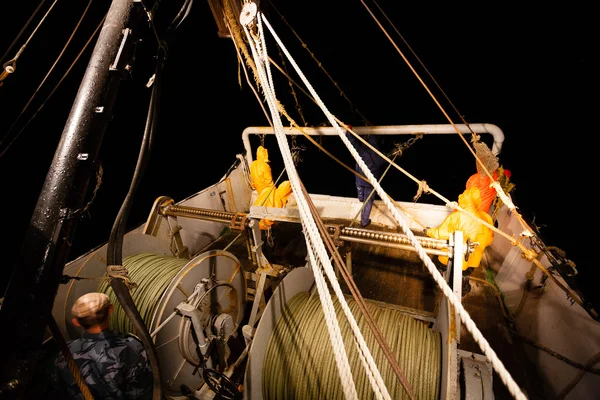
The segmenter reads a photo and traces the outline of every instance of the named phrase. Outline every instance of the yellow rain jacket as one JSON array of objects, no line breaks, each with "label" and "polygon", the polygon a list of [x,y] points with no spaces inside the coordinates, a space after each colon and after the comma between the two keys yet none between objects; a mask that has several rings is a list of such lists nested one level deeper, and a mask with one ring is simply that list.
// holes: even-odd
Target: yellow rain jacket
[{"label": "yellow rain jacket", "polygon": [[[289,197],[292,193],[291,183],[287,180],[281,183],[276,189],[271,190],[271,187],[265,188],[259,195],[254,204],[254,205],[259,206],[281,208],[285,207]],[[274,221],[266,219],[259,220],[259,229],[266,230],[274,223]]]},{"label": "yellow rain jacket", "polygon": [[274,186],[271,169],[269,164],[268,150],[262,146],[257,149],[256,159],[250,164],[250,176],[252,183],[252,187],[260,194],[262,193],[263,189]]},{"label": "yellow rain jacket", "polygon": [[[455,211],[448,215],[439,227],[435,228],[431,228],[426,231],[427,236],[440,239],[448,239],[451,233],[457,230],[463,231],[465,243],[468,238],[473,242],[478,242],[479,244],[470,255],[467,261],[463,263],[463,270],[470,267],[477,268],[480,263],[486,247],[491,244],[494,236],[493,230],[470,216],[459,211]],[[458,199],[458,205],[462,208],[472,213],[482,220],[493,226],[493,221],[491,216],[487,213],[479,209],[482,201],[479,188],[475,187],[471,187],[463,192]],[[444,256],[437,256],[442,264],[447,265],[448,261],[448,257]]]}]

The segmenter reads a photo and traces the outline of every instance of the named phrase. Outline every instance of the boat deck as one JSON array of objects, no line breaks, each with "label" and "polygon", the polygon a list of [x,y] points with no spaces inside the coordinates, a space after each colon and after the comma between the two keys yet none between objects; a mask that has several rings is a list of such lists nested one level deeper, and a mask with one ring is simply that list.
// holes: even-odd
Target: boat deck
[{"label": "boat deck", "polygon": [[[354,281],[364,299],[402,310],[418,318],[433,321],[443,295],[416,253],[412,251],[357,243],[346,243],[338,249],[344,259],[349,251],[351,255],[351,270]],[[461,299],[463,305],[481,332],[513,378],[530,399],[543,399],[542,385],[530,362],[526,359],[523,344],[512,335],[493,287],[476,279],[487,281],[484,268],[479,268],[472,273],[471,291]],[[292,268],[306,264],[306,250],[301,224],[288,222],[277,222],[272,229],[273,245],[264,244],[264,253],[270,263]],[[256,268],[249,259],[247,246],[239,239],[227,249],[237,255],[245,270],[250,273]],[[459,349],[479,354],[483,353],[480,347],[462,323]],[[493,382],[496,399],[508,399],[513,397],[494,370]],[[329,224],[349,225],[350,221],[345,220],[323,221]],[[390,232],[389,228],[373,225],[368,229]],[[226,238],[220,242],[224,246],[237,235],[232,231],[230,239]],[[441,265],[434,255],[434,263],[441,269]],[[342,289],[348,294],[347,286],[342,282]],[[249,287],[253,287],[253,282],[248,282]],[[269,289],[264,293],[269,297]]]}]

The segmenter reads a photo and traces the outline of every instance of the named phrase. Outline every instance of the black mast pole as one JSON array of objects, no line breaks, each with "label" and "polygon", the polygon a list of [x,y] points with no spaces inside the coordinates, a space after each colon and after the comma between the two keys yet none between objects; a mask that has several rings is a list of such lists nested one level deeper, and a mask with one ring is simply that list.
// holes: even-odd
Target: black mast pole
[{"label": "black mast pole", "polygon": [[90,183],[94,180],[100,147],[114,106],[120,82],[129,70],[139,25],[144,14],[142,4],[134,0],[113,0],[110,7],[64,129],[33,214],[0,309],[0,330],[2,334],[0,345],[0,359],[1,366],[0,397],[21,398],[34,371],[47,324],[47,319],[51,312],[62,273],[80,217],[80,211],[84,206]]}]

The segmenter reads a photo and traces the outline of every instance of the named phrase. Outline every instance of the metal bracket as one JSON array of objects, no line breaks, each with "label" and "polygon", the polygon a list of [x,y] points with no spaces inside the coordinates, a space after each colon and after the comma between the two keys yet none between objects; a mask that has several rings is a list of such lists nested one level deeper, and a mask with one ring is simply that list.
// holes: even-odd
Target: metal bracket
[{"label": "metal bracket", "polygon": [[177,306],[177,309],[182,315],[190,318],[195,332],[198,343],[198,348],[203,357],[207,367],[212,368],[212,364],[209,353],[208,348],[209,350],[210,341],[205,338],[204,331],[204,327],[201,321],[202,319],[202,314],[197,308],[190,304],[183,302]]},{"label": "metal bracket", "polygon": [[493,379],[491,362],[490,364],[483,355],[458,350],[459,356],[461,360],[464,383],[465,390],[465,394],[462,398],[466,400],[481,400],[494,398],[492,378]]},{"label": "metal bracket", "polygon": [[108,70],[117,72],[123,78],[130,78],[133,65],[135,49],[137,42],[133,37],[131,28],[125,28],[122,32],[123,34],[119,48],[115,59]]},{"label": "metal bracket", "polygon": [[147,221],[143,230],[143,233],[148,235],[155,236],[158,234],[159,227],[163,217],[166,217],[162,212],[163,208],[174,203],[174,201],[172,198],[165,196],[161,196],[156,199],[149,214]]},{"label": "metal bracket", "polygon": [[241,231],[245,230],[246,225],[246,221],[248,217],[248,214],[244,213],[240,213],[238,212],[232,219],[230,224],[230,228],[233,230],[237,231]]},{"label": "metal bracket", "polygon": [[336,246],[339,247],[343,246],[345,242],[344,241],[339,239],[339,238],[341,234],[342,226],[340,225],[329,225],[327,226],[328,230],[333,231],[332,236],[333,241]]}]

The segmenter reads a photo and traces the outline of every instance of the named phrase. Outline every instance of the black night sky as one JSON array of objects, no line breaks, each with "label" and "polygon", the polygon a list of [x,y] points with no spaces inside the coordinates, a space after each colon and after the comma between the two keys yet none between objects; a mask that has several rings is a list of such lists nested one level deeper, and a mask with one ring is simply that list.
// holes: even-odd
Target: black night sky
[{"label": "black night sky", "polygon": [[[590,297],[596,297],[594,283],[597,276],[592,244],[597,218],[593,216],[593,180],[596,125],[592,118],[597,108],[598,66],[593,50],[598,48],[597,24],[591,22],[592,6],[571,2],[567,6],[521,9],[498,3],[455,4],[346,1],[336,9],[315,1],[272,0],[261,5],[268,19],[333,114],[349,124],[363,125],[353,106],[374,125],[449,123],[365,8],[372,11],[454,121],[460,123],[456,110],[470,123],[496,123],[507,136],[499,162],[512,172],[517,206],[527,220],[534,221],[547,245],[562,248],[580,271],[581,283]],[[166,194],[178,201],[219,180],[242,150],[241,133],[246,126],[264,126],[268,123],[237,62],[232,41],[217,37],[217,26],[206,1],[197,1],[171,40],[165,70],[159,133],[129,220],[130,228],[144,222],[155,198]],[[52,72],[45,78],[72,34],[89,1],[58,1],[22,52],[15,71],[0,88],[0,185],[3,195],[4,225],[2,271],[4,286],[14,262],[95,42],[86,49],[65,79],[55,88],[107,12],[110,2],[94,2]],[[122,82],[112,121],[105,135],[100,157],[104,170],[103,183],[79,228],[70,255],[71,259],[106,241],[115,217],[128,189],[143,133],[150,92],[145,85],[152,73],[156,42],[148,29],[138,49],[132,79]],[[456,199],[476,163],[457,135],[451,145],[432,149],[423,139],[401,158],[398,162],[447,198]],[[309,147],[298,171],[310,192],[354,196],[353,176],[332,161],[312,162],[319,152]],[[0,12],[0,55],[6,63],[21,48],[53,1],[43,1],[42,10],[9,52],[9,48],[40,2],[12,1]],[[417,186],[397,172],[384,187],[396,200],[411,201]],[[280,98],[297,122],[302,122],[286,80],[276,71]],[[300,91],[296,90],[307,123],[315,127],[327,120]],[[157,27],[165,27],[176,15],[182,0],[157,9]],[[338,90],[298,40],[296,34],[339,86]],[[269,56],[281,65],[281,58],[274,46]],[[437,198],[424,196],[419,201],[441,204]],[[274,175],[280,173],[282,164],[273,160]],[[322,144],[336,150],[335,138]],[[276,152],[275,138],[265,144]],[[350,163],[350,154],[339,155]]]}]

